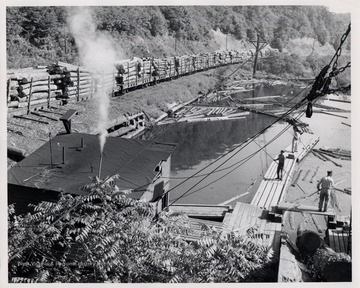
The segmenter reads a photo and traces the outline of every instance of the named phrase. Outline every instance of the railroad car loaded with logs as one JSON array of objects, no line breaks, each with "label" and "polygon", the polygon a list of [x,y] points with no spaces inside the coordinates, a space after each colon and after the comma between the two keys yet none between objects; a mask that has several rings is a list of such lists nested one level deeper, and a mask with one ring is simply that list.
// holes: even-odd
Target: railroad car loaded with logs
[{"label": "railroad car loaded with logs", "polygon": [[[254,56],[254,50],[244,51],[229,50],[189,55],[175,56],[164,58],[136,58],[115,62],[113,67],[106,71],[95,71],[59,61],[48,66],[40,66],[16,70],[9,70],[7,74],[7,106],[9,112],[25,109],[29,112],[38,108],[63,105],[69,102],[85,101],[100,91],[116,96],[123,94],[130,90],[141,88],[178,77],[205,70],[231,64],[241,63]],[[265,57],[269,55],[269,51],[260,51],[259,57]]]}]

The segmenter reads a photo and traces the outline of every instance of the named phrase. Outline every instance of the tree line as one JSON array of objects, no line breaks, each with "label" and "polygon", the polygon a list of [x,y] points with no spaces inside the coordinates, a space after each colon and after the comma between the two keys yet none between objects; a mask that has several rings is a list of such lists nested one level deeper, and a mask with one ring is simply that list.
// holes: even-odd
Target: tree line
[{"label": "tree line", "polygon": [[[207,47],[206,43],[213,41],[212,30],[218,30],[239,40],[254,41],[258,32],[262,39],[270,40],[271,46],[281,52],[291,39],[305,37],[313,38],[323,45],[327,42],[335,48],[339,45],[341,37],[350,21],[350,14],[332,14],[326,7],[318,6],[148,6],[115,6],[113,7],[92,7],[98,29],[110,34],[116,42],[130,42],[122,45],[128,53],[140,52],[131,45],[132,38],[139,36],[145,39],[169,36],[179,40],[205,44],[203,49]],[[74,40],[67,27],[67,18],[71,10],[67,7],[41,6],[37,7],[7,7],[6,14],[6,24],[8,68],[17,68],[49,63],[57,60],[71,62],[76,61],[78,55]],[[346,48],[351,46],[349,41]],[[134,55],[140,57],[145,55]]]}]

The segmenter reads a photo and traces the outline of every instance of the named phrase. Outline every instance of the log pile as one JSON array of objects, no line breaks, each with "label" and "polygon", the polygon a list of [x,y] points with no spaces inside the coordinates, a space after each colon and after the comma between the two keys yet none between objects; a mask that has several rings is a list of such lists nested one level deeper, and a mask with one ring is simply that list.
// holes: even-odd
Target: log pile
[{"label": "log pile", "polygon": [[219,51],[197,54],[177,56],[173,56],[165,58],[134,58],[116,62],[113,67],[106,71],[97,72],[81,67],[59,61],[48,66],[40,66],[36,68],[27,68],[14,71],[9,71],[7,77],[7,98],[8,108],[17,108],[26,107],[30,108],[31,105],[46,103],[49,105],[55,101],[60,105],[69,101],[78,101],[85,100],[92,97],[96,92],[112,93],[120,91],[128,88],[143,85],[155,81],[203,70],[224,64],[237,63],[254,54],[252,52],[228,50],[228,51]]},{"label": "log pile", "polygon": [[33,104],[45,103],[53,99],[62,94],[61,85],[59,85],[63,76],[59,74],[51,75],[47,72],[46,68],[27,68],[16,71],[8,72],[8,107],[17,108],[26,107],[30,102]]},{"label": "log pile", "polygon": [[58,61],[56,63],[51,65],[47,67],[50,75],[55,75],[60,74],[62,77],[58,84],[62,90],[62,94],[57,98],[66,99],[75,99],[78,101],[84,97],[91,96],[95,93],[97,87],[94,82],[94,78],[93,73],[89,70],[82,67],[77,66],[62,62]]}]

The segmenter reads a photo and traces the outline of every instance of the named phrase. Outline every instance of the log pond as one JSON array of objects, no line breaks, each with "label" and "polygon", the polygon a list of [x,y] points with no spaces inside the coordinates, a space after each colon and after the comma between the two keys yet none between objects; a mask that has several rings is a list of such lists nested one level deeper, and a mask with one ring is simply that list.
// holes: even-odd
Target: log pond
[{"label": "log pond", "polygon": [[[284,121],[279,121],[254,140],[241,145],[245,141],[275,121],[275,117],[251,113],[244,118],[236,120],[215,121],[192,123],[178,123],[166,125],[156,126],[144,133],[140,138],[178,144],[176,149],[172,156],[170,203],[185,204],[218,204],[223,203],[235,196],[240,196],[237,200],[249,204],[255,192],[273,157],[292,142],[292,129],[285,129],[289,125]],[[339,120],[331,121],[336,117],[318,113],[314,113],[312,118],[301,118],[316,134],[320,133],[320,142],[317,147],[327,146],[329,147],[350,149],[350,132],[344,132],[344,135],[335,135],[330,131],[339,128]],[[299,98],[306,97],[306,90],[297,86],[281,85],[268,85],[262,84],[252,86],[254,90],[232,94],[233,98],[241,99],[265,96],[278,95],[288,98],[299,93]],[[338,105],[343,106],[344,103],[332,102],[332,106]],[[345,131],[350,129],[341,127]],[[259,149],[265,145],[265,149]],[[321,100],[322,103],[327,100]],[[350,117],[349,113],[345,115]]]}]

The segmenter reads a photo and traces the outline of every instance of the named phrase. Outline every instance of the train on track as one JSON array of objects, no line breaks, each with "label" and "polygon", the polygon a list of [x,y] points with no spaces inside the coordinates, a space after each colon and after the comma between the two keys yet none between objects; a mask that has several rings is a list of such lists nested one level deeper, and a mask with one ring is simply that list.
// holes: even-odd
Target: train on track
[{"label": "train on track", "polygon": [[[100,91],[116,96],[121,95],[131,90],[142,88],[172,79],[218,67],[246,62],[252,60],[255,55],[255,49],[243,51],[230,50],[161,58],[148,57],[144,58],[136,58],[115,62],[114,66],[105,71],[96,71],[86,68],[58,61],[52,65],[8,71],[7,78],[7,94],[8,112],[13,113],[22,110],[30,111],[52,106],[64,105],[69,102],[86,101]],[[270,50],[263,50],[258,53],[258,58],[265,58],[270,54]]]}]

